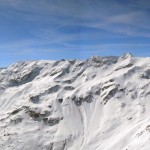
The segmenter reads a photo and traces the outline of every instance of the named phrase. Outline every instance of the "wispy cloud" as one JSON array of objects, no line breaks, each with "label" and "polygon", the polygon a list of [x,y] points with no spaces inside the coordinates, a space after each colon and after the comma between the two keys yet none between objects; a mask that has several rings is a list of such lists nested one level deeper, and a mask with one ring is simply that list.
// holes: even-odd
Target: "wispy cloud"
[{"label": "wispy cloud", "polygon": [[[35,23],[38,23],[49,30],[57,30],[58,27],[62,28],[63,26],[78,25],[100,29],[120,33],[120,30],[117,30],[118,26],[122,26],[126,30],[122,30],[121,34],[128,35],[134,36],[133,35],[137,36],[138,32],[141,36],[145,36],[145,34],[142,35],[140,31],[137,28],[145,28],[150,29],[149,25],[150,23],[149,15],[146,11],[142,9],[149,1],[144,0],[144,2],[131,0],[133,2],[130,2],[125,5],[121,4],[114,0],[113,3],[109,0],[107,2],[94,0],[94,1],[89,0],[87,1],[79,0],[73,1],[75,0],[63,0],[65,1],[58,0],[54,0],[56,1],[50,0],[51,1],[45,0],[41,1],[39,0],[35,1],[31,0],[24,1],[12,0],[4,0],[0,2],[1,6],[11,8],[6,10],[5,15],[14,15],[13,13],[16,13],[16,15],[19,15],[29,23],[31,21]],[[127,31],[127,27],[130,32],[135,28],[136,26],[136,30],[131,35]],[[141,4],[142,8],[138,8]],[[131,7],[132,5],[137,7]],[[12,13],[12,8],[14,11]],[[117,29],[115,28],[117,25]]]},{"label": "wispy cloud", "polygon": [[43,51],[48,52],[56,52],[62,50],[62,51],[77,50],[85,52],[85,51],[93,53],[101,49],[105,50],[122,49],[137,48],[148,47],[148,41],[150,37],[150,17],[149,8],[150,0],[127,0],[123,1],[113,0],[115,1],[109,0],[104,1],[102,0],[59,0],[24,0],[1,0],[0,3],[0,24],[1,22],[0,31],[1,36],[0,41],[0,50],[4,52],[4,51],[21,54],[20,50],[21,51],[26,53],[35,52],[35,51],[39,52]]}]

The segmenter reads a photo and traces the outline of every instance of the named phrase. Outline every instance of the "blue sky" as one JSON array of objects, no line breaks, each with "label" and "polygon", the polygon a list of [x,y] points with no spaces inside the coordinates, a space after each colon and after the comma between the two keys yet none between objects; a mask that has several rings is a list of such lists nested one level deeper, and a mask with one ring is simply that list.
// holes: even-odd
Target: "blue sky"
[{"label": "blue sky", "polygon": [[78,59],[85,59],[94,55],[108,56],[109,55],[120,55],[124,53],[129,52],[136,56],[150,56],[150,0],[0,0],[0,66],[6,66],[12,63],[23,60],[40,59],[49,59],[56,60],[64,58],[69,59],[77,58]]}]

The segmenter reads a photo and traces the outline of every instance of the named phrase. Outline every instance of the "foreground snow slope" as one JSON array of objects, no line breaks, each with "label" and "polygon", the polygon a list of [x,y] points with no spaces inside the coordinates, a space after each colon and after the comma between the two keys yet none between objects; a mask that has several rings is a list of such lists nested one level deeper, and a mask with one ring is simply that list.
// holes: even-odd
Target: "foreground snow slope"
[{"label": "foreground snow slope", "polygon": [[120,57],[93,57],[85,61],[75,60],[47,61],[41,61],[19,62],[5,69],[0,69],[0,150],[150,150],[150,66],[150,58],[137,58],[133,57],[129,54],[126,54]]}]

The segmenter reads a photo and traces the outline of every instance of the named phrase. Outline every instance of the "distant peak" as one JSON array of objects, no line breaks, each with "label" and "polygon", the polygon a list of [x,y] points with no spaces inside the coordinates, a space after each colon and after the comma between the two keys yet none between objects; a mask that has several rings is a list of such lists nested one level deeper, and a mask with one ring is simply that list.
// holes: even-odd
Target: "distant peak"
[{"label": "distant peak", "polygon": [[130,53],[126,53],[124,54],[119,58],[125,59],[133,57],[134,56]]},{"label": "distant peak", "polygon": [[117,59],[119,57],[115,56],[91,56],[93,57],[89,58],[89,60],[96,61],[101,61],[108,60]]}]

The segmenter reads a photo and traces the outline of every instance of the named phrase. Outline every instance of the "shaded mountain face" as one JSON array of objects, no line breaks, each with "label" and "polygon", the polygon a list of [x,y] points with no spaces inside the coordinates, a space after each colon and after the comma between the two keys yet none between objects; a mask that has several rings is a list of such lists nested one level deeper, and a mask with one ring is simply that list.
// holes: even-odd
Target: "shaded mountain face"
[{"label": "shaded mountain face", "polygon": [[93,57],[85,61],[77,60],[45,61],[41,61],[19,62],[7,68],[0,69],[0,150],[149,150],[150,148],[150,85],[150,58],[137,58],[133,57],[129,54],[126,54],[120,57]]}]

